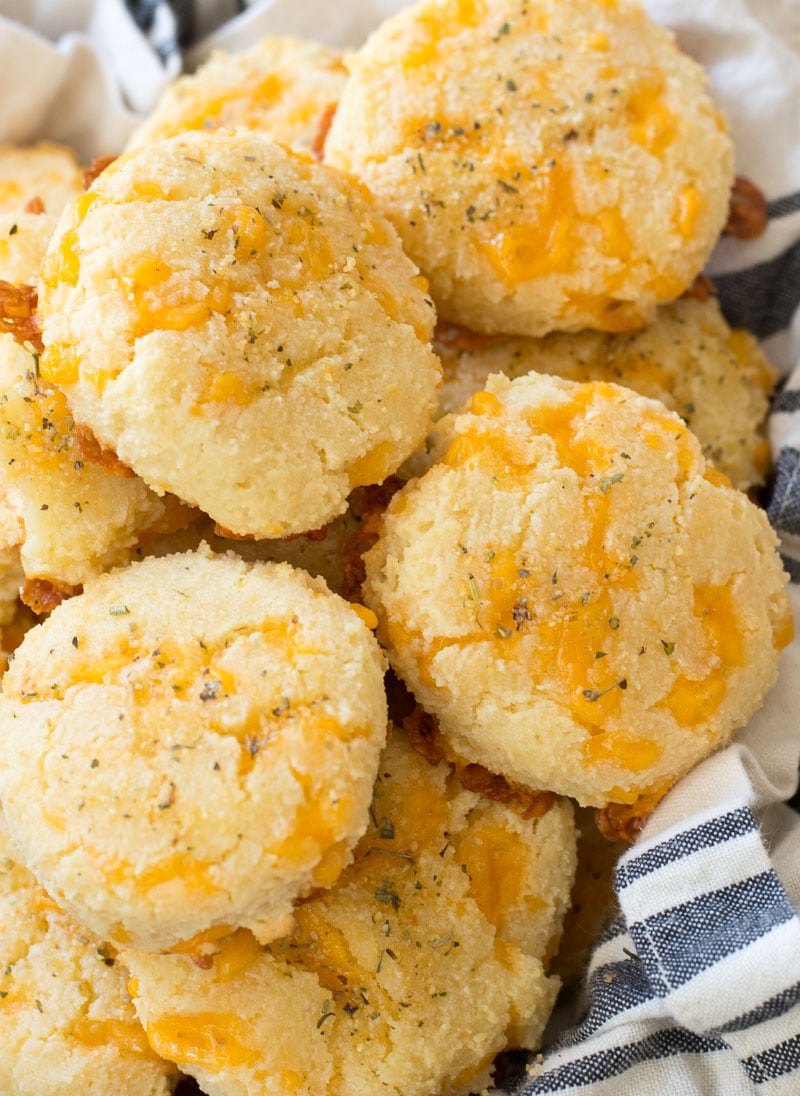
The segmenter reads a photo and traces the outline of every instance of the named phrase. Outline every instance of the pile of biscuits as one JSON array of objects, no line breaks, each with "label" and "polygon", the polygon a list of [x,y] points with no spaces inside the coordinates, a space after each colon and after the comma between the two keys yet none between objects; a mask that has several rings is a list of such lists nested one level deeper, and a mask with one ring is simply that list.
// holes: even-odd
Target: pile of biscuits
[{"label": "pile of biscuits", "polygon": [[208,1095],[466,1096],[491,1084],[500,1051],[538,1049],[564,973],[575,972],[574,934],[557,954],[577,868],[577,836],[593,809],[609,837],[629,836],[680,776],[746,724],[773,684],[793,627],[775,535],[751,498],[770,471],[763,425],[775,376],[751,335],[730,329],[699,274],[729,215],[732,145],[699,69],[633,0],[423,0],[384,23],[352,57],[294,39],[266,39],[240,55],[217,53],[195,74],[177,79],[118,159],[94,166],[84,190],[72,153],[49,144],[0,154],[0,619],[8,662],[0,697],[0,924],[0,1087],[5,1093],[166,1094],[187,1074]]}]

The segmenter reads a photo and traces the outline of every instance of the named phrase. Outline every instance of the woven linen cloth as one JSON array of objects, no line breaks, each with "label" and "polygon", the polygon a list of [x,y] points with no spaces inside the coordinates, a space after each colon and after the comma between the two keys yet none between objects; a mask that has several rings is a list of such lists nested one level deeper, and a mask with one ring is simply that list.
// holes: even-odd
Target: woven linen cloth
[{"label": "woven linen cloth", "polygon": [[[740,1096],[798,1096],[800,1087],[800,816],[785,803],[796,793],[800,742],[800,639],[782,655],[780,681],[762,709],[731,745],[698,766],[667,795],[616,870],[619,914],[596,948],[582,988],[557,1009],[543,1052],[532,1060],[513,1059],[494,1092],[526,1096],[555,1093],[591,1093],[600,1096]],[[768,198],[769,222],[765,234],[753,241],[722,240],[708,266],[728,321],[754,331],[783,377],[771,414],[770,435],[776,472],[767,511],[779,536],[796,618],[800,609],[800,368],[792,370],[800,358],[800,2],[789,0],[645,0],[652,17],[675,30],[680,46],[706,66],[715,98],[730,119],[739,173],[755,182]],[[136,120],[180,69],[194,67],[213,47],[244,48],[266,33],[303,35],[339,46],[356,46],[378,21],[405,5],[401,0],[263,0],[250,6],[235,0],[87,0],[74,4],[20,0],[3,5],[0,33],[4,111],[0,117],[0,142],[49,138],[70,142],[84,159],[118,151]]]}]

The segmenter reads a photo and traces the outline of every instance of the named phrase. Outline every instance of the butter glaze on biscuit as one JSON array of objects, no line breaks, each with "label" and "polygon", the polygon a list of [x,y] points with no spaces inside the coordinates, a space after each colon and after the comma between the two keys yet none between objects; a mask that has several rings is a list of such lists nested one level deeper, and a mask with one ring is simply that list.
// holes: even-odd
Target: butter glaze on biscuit
[{"label": "butter glaze on biscuit", "polygon": [[386,21],[348,62],[352,71],[327,139],[324,156],[331,163],[364,179],[400,233],[408,252],[428,278],[441,317],[488,332],[541,335],[553,330],[632,331],[649,319],[657,302],[679,297],[701,269],[726,220],[732,173],[732,150],[725,122],[708,97],[703,70],[677,49],[672,34],[648,20],[637,0],[424,0]]},{"label": "butter glaze on biscuit", "polygon": [[181,945],[209,929],[249,925],[262,940],[289,930],[294,899],[335,880],[366,824],[372,785],[386,729],[383,660],[376,641],[357,613],[318,581],[283,564],[253,564],[204,552],[150,559],[96,579],[26,636],[3,680],[0,787],[9,827],[26,863],[57,901],[103,938],[151,950]]}]

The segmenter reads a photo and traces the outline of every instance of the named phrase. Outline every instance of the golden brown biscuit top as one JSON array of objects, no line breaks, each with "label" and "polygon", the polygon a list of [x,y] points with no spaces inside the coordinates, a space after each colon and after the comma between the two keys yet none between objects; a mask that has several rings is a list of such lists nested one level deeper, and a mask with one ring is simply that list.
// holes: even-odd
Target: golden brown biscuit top
[{"label": "golden brown biscuit top", "polygon": [[[316,581],[286,565],[252,564],[202,551],[144,561],[89,583],[82,594],[63,603],[20,647],[3,683],[2,717],[9,729],[2,773],[10,827],[26,851],[26,862],[74,914],[105,937],[151,949],[171,946],[217,925],[251,924],[257,932],[273,917],[285,932],[293,899],[314,885],[326,885],[337,876],[363,826],[386,720],[381,657],[375,641],[356,612]],[[21,809],[27,788],[37,807]]]},{"label": "golden brown biscuit top", "polygon": [[700,756],[711,751],[750,715],[775,677],[778,653],[792,635],[784,577],[765,516],[702,458],[699,444],[680,419],[660,404],[603,381],[581,385],[535,374],[511,382],[495,374],[461,414],[442,420],[436,463],[394,497],[384,518],[382,537],[367,556],[366,598],[378,615],[393,664],[423,705],[435,714],[452,751],[526,785],[569,793],[584,802],[631,801],[641,794],[662,791]]},{"label": "golden brown biscuit top", "polygon": [[289,37],[265,37],[248,50],[232,54],[218,49],[195,73],[183,77],[168,86],[152,114],[135,132],[128,144],[127,149],[190,130],[211,130],[243,126],[271,134],[277,140],[297,148],[312,150],[328,113],[336,106],[347,76],[346,70],[339,53],[316,43]]},{"label": "golden brown biscuit top", "polygon": [[364,187],[249,130],[209,134],[195,132],[134,150],[111,165],[65,215],[42,265],[43,377],[65,389],[76,417],[156,490],[173,492],[237,534],[275,537],[316,529],[344,510],[348,491],[362,483],[382,482],[423,439],[432,414],[441,369],[429,346],[434,312],[423,281]]},{"label": "golden brown biscuit top", "polygon": [[[481,0],[426,0],[389,19],[351,60],[351,75],[326,143],[326,159],[360,175],[377,194],[430,283],[441,315],[466,324],[470,305],[483,330],[533,334],[586,327],[619,332],[639,327],[656,301],[676,298],[700,269],[725,220],[732,169],[726,123],[707,96],[701,69],[677,50],[670,34],[647,19],[639,3],[551,2],[489,4]],[[544,301],[525,289],[544,285]],[[515,312],[503,300],[518,298]]]}]

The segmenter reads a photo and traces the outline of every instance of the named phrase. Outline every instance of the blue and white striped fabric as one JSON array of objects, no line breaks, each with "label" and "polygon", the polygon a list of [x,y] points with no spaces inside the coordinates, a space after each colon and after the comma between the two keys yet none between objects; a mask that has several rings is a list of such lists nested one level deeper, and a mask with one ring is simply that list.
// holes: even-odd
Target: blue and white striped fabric
[{"label": "blue and white striped fabric", "polygon": [[149,44],[170,75],[180,73],[182,66],[182,46],[193,37],[192,16],[192,5],[171,3],[166,0],[130,0],[128,7],[137,27],[146,35]]},{"label": "blue and white striped fabric", "polygon": [[623,914],[611,927],[594,954],[586,988],[589,1005],[585,1017],[562,1038],[559,1049],[549,1051],[539,1077],[512,1091],[529,1094],[589,1091],[598,1094],[735,1094],[739,1093],[796,1094],[800,1089],[800,919],[764,848],[755,814],[743,805],[721,815],[714,812],[673,828],[628,854],[618,868],[616,883]]},{"label": "blue and white striped fabric", "polygon": [[[771,522],[781,537],[784,565],[794,584],[800,584],[800,370],[796,370],[778,394],[774,402],[771,422],[771,434],[773,445],[778,454],[775,483],[768,508],[768,514]],[[798,270],[794,278],[794,288],[800,287],[800,255],[798,261]],[[800,253],[800,245],[796,245],[796,250]]]},{"label": "blue and white striped fabric", "polygon": [[136,25],[146,37],[149,44],[162,63],[167,74],[172,76],[181,70],[184,50],[196,41],[245,10],[248,4],[241,0],[149,0],[126,0],[127,7]]}]

